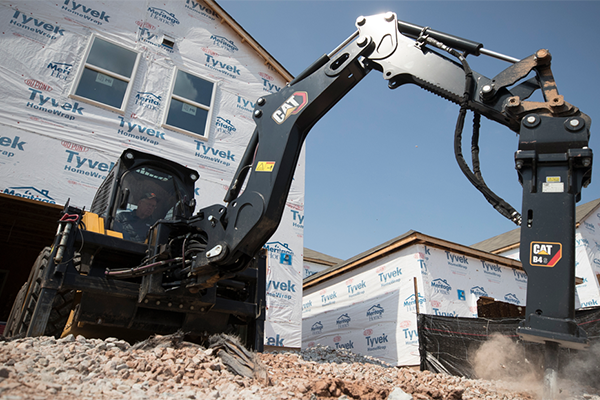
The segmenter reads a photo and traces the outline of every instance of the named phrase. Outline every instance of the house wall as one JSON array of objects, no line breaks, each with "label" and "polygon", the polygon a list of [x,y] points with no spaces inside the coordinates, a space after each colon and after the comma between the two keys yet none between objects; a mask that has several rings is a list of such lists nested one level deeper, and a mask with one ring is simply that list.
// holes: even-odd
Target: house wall
[{"label": "house wall", "polygon": [[[204,3],[192,0],[158,1],[57,1],[27,0],[0,4],[0,62],[3,72],[0,78],[0,192],[49,203],[64,204],[70,197],[71,205],[90,205],[96,190],[124,148],[133,148],[171,159],[198,171],[201,175],[196,185],[197,209],[221,202],[254,128],[252,113],[256,98],[278,91],[286,84],[285,79],[270,66]],[[125,47],[139,54],[124,110],[116,111],[72,97],[93,36]],[[180,132],[164,126],[173,80],[178,69],[212,82],[216,85],[206,130],[202,136]],[[283,268],[270,268],[267,280],[274,282],[293,280],[297,289],[293,298],[296,310],[301,308],[303,230],[294,224],[294,213],[304,205],[304,154],[301,155],[281,225],[269,243],[281,243],[288,255],[284,260],[274,253],[273,261],[295,273],[280,273]],[[267,342],[281,333],[277,325],[281,320],[300,329],[300,318],[298,312],[291,316],[267,315]],[[288,347],[300,347],[300,337],[286,337]],[[174,40],[173,48],[162,46],[164,35]],[[112,81],[106,79],[103,84],[112,85]]]},{"label": "house wall", "polygon": [[305,260],[303,262],[303,279],[308,277],[318,272],[320,272],[330,267],[329,265],[325,265]]},{"label": "house wall", "polygon": [[414,244],[353,270],[337,275],[322,283],[306,288],[303,299],[303,322],[302,344],[303,348],[321,344],[379,358],[393,365],[401,366],[419,364],[415,292],[417,292],[420,313],[436,315],[464,317],[477,317],[477,299],[481,296],[492,297],[498,300],[524,306],[526,295],[526,275],[520,270],[424,244]]},{"label": "house wall", "polygon": [[[323,283],[307,288],[304,293],[303,300],[302,347],[306,348],[319,344],[375,357],[395,365],[415,365],[419,363],[414,286],[413,280],[416,276],[422,288],[417,246],[412,246],[348,272],[334,277]],[[419,302],[422,307],[426,307],[425,299],[420,289]]]}]

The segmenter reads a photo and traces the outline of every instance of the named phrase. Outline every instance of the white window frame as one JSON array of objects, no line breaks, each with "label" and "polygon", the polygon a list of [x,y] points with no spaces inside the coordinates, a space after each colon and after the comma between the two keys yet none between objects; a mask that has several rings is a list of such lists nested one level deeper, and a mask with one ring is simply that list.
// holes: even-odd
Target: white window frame
[{"label": "white window frame", "polygon": [[[133,49],[133,48],[120,44],[108,39],[92,33],[84,57],[84,63],[80,67],[70,94],[69,97],[74,99],[100,107],[120,114],[124,114],[133,87],[140,60],[140,52]],[[79,86],[83,73],[86,68],[90,69],[116,79],[127,82],[127,88],[124,95],[120,109],[115,107],[92,99],[75,94]],[[93,44],[96,38],[107,42],[136,54],[136,57],[132,71],[131,77],[126,77],[121,75],[96,66],[87,62]]]},{"label": "white window frame", "polygon": [[[169,92],[167,99],[161,126],[165,128],[201,139],[206,141],[209,137],[213,111],[216,97],[218,83],[219,81],[194,73],[184,69],[175,67],[173,71]],[[205,135],[199,135],[199,134],[173,125],[167,124],[167,120],[171,104],[171,98],[193,106],[208,111],[206,123],[204,129]],[[180,71],[206,81],[212,83],[213,87],[210,99],[210,105],[208,106],[198,103],[186,98],[177,95],[173,93],[178,71]]]}]

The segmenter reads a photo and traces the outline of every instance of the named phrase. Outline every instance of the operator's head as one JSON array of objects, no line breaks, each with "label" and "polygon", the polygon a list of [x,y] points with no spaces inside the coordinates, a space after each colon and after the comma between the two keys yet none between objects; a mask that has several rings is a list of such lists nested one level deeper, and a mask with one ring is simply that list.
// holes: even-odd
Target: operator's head
[{"label": "operator's head", "polygon": [[158,203],[158,199],[155,193],[145,193],[139,201],[137,205],[138,206],[136,212],[137,216],[141,219],[145,219],[151,216],[156,208]]}]

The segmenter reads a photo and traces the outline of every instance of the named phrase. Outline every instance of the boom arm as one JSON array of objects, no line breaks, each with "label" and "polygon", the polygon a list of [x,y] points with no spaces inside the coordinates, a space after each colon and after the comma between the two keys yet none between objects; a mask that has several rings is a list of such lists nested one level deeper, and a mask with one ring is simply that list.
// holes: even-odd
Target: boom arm
[{"label": "boom arm", "polygon": [[[553,301],[541,293],[564,292],[566,280],[570,285],[574,274],[574,251],[568,251],[574,241],[574,209],[582,187],[590,183],[592,152],[587,148],[591,119],[558,95],[550,67],[550,54],[544,50],[515,63],[492,79],[471,71],[465,59],[466,55],[485,53],[481,44],[399,21],[394,13],[357,18],[357,31],[328,55],[323,56],[278,93],[257,99],[254,115],[256,128],[225,198],[228,206],[216,205],[200,210],[195,226],[208,234],[208,250],[194,261],[189,274],[196,277],[195,287],[202,288],[242,268],[274,233],[280,222],[303,143],[311,127],[373,69],[381,71],[391,89],[410,82],[461,106],[461,111],[472,110],[521,134],[520,145],[515,157],[520,180],[524,188],[523,210],[526,221],[523,231],[521,259],[529,276],[527,313],[561,321],[573,318],[574,283],[567,289],[565,306],[560,304],[565,298]],[[555,336],[544,318],[526,327],[534,337],[551,336],[551,340],[579,345],[586,339],[569,323]],[[564,268],[559,261],[553,266],[537,264],[526,249],[533,248],[533,244],[561,243]],[[545,102],[525,101],[537,88],[542,90]],[[486,186],[480,178],[467,174],[486,196]],[[537,77],[515,85],[534,70]],[[514,212],[506,215],[518,222]],[[456,62],[442,52],[458,57]],[[551,218],[557,214],[564,215],[563,219]],[[549,269],[551,280],[545,277]]]}]

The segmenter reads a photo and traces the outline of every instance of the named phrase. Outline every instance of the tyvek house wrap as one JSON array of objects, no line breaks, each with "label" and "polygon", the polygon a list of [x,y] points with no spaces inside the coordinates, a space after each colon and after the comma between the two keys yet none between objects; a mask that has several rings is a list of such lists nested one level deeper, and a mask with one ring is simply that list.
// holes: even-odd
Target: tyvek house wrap
[{"label": "tyvek house wrap", "polygon": [[[477,317],[477,300],[481,295],[517,305],[525,306],[527,277],[522,270],[427,245],[415,244],[305,289],[303,301],[303,321],[302,344],[303,348],[319,344],[375,357],[397,366],[419,365],[419,344],[417,324],[417,300],[420,313],[436,315],[463,317]],[[415,277],[417,283],[415,292]]]},{"label": "tyvek house wrap", "polygon": [[[199,171],[200,177],[196,184],[197,209],[221,202],[255,126],[252,117],[254,103],[258,97],[276,92],[286,84],[285,79],[271,67],[204,3],[191,0],[163,1],[85,1],[62,0],[55,2],[34,0],[0,4],[0,65],[2,69],[0,89],[0,189],[2,193],[63,205],[69,197],[72,205],[90,205],[95,192],[116,159],[126,147],[159,155]],[[270,250],[268,281],[266,343],[290,347],[300,347],[303,229],[295,217],[304,213],[304,152],[299,162],[280,227],[267,246]],[[72,97],[93,36],[124,47],[139,54],[124,110],[118,112]],[[178,132],[163,125],[174,77],[178,69],[212,82],[216,85],[204,137]],[[165,37],[174,42],[172,48],[162,45]],[[290,287],[283,302],[281,287]]]}]

